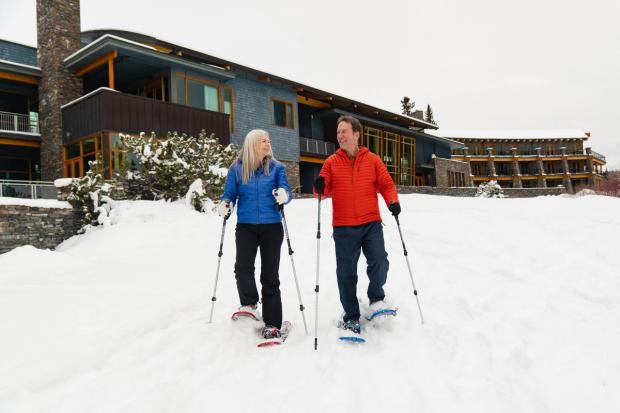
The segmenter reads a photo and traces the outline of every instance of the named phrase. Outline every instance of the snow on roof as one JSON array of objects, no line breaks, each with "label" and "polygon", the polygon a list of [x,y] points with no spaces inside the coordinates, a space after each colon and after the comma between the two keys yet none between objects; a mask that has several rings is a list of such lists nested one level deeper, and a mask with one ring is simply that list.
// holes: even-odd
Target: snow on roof
[{"label": "snow on roof", "polygon": [[580,129],[567,129],[535,130],[448,130],[439,129],[435,130],[425,130],[426,133],[452,139],[504,139],[549,139],[572,138],[578,138],[589,139],[589,134]]}]

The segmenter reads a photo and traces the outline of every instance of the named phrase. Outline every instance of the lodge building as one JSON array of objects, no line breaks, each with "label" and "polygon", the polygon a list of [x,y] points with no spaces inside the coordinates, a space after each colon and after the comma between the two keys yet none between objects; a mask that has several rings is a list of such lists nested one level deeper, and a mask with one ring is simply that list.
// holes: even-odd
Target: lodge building
[{"label": "lodge building", "polygon": [[410,117],[388,111],[297,82],[142,34],[116,30],[80,31],[79,0],[58,0],[54,2],[37,1],[37,48],[0,40],[0,180],[50,181],[60,177],[77,177],[86,174],[89,161],[102,157],[108,178],[119,168],[124,149],[119,145],[119,134],[154,133],[161,138],[174,131],[195,136],[202,130],[216,135],[222,144],[234,143],[240,146],[250,129],[260,128],[269,131],[275,157],[286,165],[291,186],[301,192],[310,192],[312,183],[325,159],[337,150],[336,121],[341,114],[358,117],[364,127],[361,143],[380,156],[398,186],[435,185],[436,177],[434,158],[449,159],[453,150],[463,147],[461,143],[424,132],[438,127],[421,119],[421,111]]},{"label": "lodge building", "polygon": [[603,179],[603,168],[606,163],[605,157],[588,147],[584,147],[584,143],[590,138],[590,133],[576,130],[472,132],[467,133],[436,130],[431,133],[437,133],[464,144],[464,147],[453,149],[452,160],[469,163],[474,186],[490,180],[496,180],[501,186],[510,188],[555,187],[562,185],[570,192],[581,187],[597,187]]}]

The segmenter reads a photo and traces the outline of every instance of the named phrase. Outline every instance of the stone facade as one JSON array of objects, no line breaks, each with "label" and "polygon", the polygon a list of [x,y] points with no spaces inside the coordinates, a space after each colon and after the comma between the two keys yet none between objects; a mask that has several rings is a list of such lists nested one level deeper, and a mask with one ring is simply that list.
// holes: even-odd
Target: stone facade
[{"label": "stone facade", "polygon": [[80,213],[71,208],[48,208],[19,205],[0,205],[0,254],[7,252],[16,247],[27,245],[31,245],[41,249],[52,249],[65,240],[76,234],[82,225]]},{"label": "stone facade", "polygon": [[64,165],[62,152],[63,146],[61,106],[81,96],[83,92],[82,80],[63,67],[63,60],[80,48],[80,13],[79,0],[37,0],[37,25],[38,61],[42,75],[39,87],[39,122],[41,137],[41,179],[49,181],[62,177]]},{"label": "stone facade", "polygon": [[288,181],[290,188],[293,193],[297,193],[301,191],[300,182],[300,172],[299,163],[295,162],[285,161],[280,161],[285,167]]},{"label": "stone facade", "polygon": [[[434,163],[436,186],[439,187],[446,187],[457,186],[466,187],[474,185],[471,179],[471,171],[469,163],[436,157],[433,159]],[[450,180],[451,173],[462,174],[462,183],[460,179],[454,180],[454,174],[452,174],[453,178]],[[456,181],[460,184],[455,185]]]}]

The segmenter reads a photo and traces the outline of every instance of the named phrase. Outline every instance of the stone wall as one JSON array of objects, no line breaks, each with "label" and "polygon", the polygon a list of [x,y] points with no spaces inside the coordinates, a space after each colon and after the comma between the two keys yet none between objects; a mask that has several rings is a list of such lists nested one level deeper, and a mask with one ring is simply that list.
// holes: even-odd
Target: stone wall
[{"label": "stone wall", "polygon": [[[398,187],[398,194],[407,194],[411,193],[433,195],[464,197],[474,197],[477,191],[477,187],[461,187],[445,188],[420,186],[418,187]],[[552,188],[503,188],[504,195],[509,198],[524,198],[548,195],[558,195],[566,193],[566,189],[561,187],[556,187]]]},{"label": "stone wall", "polygon": [[285,167],[286,172],[289,185],[290,188],[293,193],[300,191],[300,174],[299,163],[295,162],[285,161],[280,161]]},{"label": "stone wall", "polygon": [[0,205],[0,254],[7,252],[17,247],[25,245],[31,245],[41,249],[52,249],[65,240],[76,234],[81,226],[81,217],[80,213],[71,208],[49,208],[20,205]]},{"label": "stone wall", "polygon": [[461,174],[462,182],[462,186],[466,187],[474,185],[471,179],[471,171],[469,163],[436,157],[434,157],[433,160],[435,172],[435,181],[437,187],[451,187],[451,181],[455,181],[454,176],[452,180],[449,177],[451,173]]}]

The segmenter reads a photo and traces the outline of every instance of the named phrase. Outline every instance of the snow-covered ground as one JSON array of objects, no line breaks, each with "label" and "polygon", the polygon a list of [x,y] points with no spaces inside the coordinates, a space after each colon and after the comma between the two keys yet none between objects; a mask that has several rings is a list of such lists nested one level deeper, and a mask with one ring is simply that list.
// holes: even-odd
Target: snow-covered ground
[{"label": "snow-covered ground", "polygon": [[[319,350],[313,350],[315,298],[316,200],[295,200],[286,210],[310,336],[305,336],[285,242],[282,249],[281,274],[285,318],[295,325],[287,343],[280,348],[256,349],[257,336],[250,321],[231,322],[229,315],[238,304],[233,272],[235,218],[228,223],[213,323],[208,323],[222,219],[188,210],[182,202],[120,202],[117,216],[118,224],[69,239],[54,252],[25,246],[0,256],[0,412],[172,412],[323,411],[450,412],[620,412],[620,282],[618,264],[620,224],[620,199],[597,196],[520,199],[486,199],[403,195],[401,220],[426,323],[421,325],[395,223],[382,204],[390,269],[386,288],[391,301],[401,309],[398,317],[366,327],[367,345],[347,345],[338,341],[335,322],[341,311],[337,292],[330,201],[323,202],[320,281]],[[359,295],[367,309],[365,259],[361,257]]]}]

